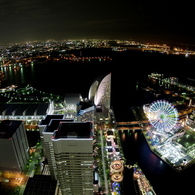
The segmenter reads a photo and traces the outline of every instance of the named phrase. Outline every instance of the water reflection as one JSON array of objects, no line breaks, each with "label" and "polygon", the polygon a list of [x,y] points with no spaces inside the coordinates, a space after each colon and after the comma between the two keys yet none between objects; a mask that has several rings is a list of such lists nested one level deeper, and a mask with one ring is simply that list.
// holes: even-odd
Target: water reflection
[{"label": "water reflection", "polygon": [[25,83],[24,74],[23,68],[21,68],[20,71],[20,77],[21,83]]},{"label": "water reflection", "polygon": [[[130,133],[125,132],[125,137],[123,133],[120,133],[121,139],[121,143],[123,148],[124,154],[128,164],[133,163],[137,163],[141,168],[146,176],[149,180],[153,187],[155,191],[159,195],[182,195],[187,194],[185,195],[191,194],[194,190],[193,185],[193,181],[195,170],[195,165],[189,168],[183,172],[179,173],[174,170],[151,151],[141,131],[137,130],[135,132],[131,131]],[[135,188],[134,187],[131,181],[132,180],[132,176],[129,172],[124,178],[124,183],[129,187]],[[128,195],[128,189],[125,190],[124,195]]]},{"label": "water reflection", "polygon": [[134,140],[136,140],[137,142],[138,136],[137,132],[134,132]]},{"label": "water reflection", "polygon": [[30,68],[28,67],[15,67],[11,66],[1,67],[1,69],[0,69],[4,74],[5,75],[4,78],[4,86],[2,87],[7,87],[8,85],[20,83],[28,83],[28,80],[31,80],[31,75],[35,74],[34,73],[34,69],[33,64]]},{"label": "water reflection", "polygon": [[31,72],[33,76],[34,74],[34,62],[31,62],[31,67],[30,65],[31,68]]},{"label": "water reflection", "polygon": [[123,131],[121,135],[121,140],[124,141],[126,140],[126,135],[124,131]]}]

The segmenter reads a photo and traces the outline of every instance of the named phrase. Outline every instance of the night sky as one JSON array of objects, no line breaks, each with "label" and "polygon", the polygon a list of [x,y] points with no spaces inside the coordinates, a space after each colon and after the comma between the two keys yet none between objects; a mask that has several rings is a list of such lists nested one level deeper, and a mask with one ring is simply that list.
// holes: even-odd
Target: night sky
[{"label": "night sky", "polygon": [[148,41],[174,41],[187,42],[195,44],[194,32],[195,34],[194,21],[195,18],[193,0],[191,4],[186,1],[182,1],[162,0],[98,0],[0,0],[0,43],[6,43],[28,41],[54,39],[58,40],[65,39],[87,39],[91,38],[110,39],[130,39]]}]

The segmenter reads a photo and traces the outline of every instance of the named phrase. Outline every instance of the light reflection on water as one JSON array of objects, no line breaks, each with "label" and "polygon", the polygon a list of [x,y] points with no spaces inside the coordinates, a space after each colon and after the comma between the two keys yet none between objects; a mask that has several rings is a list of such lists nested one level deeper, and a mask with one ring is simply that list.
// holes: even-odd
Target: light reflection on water
[{"label": "light reflection on water", "polygon": [[15,68],[11,66],[7,67],[1,67],[0,70],[4,73],[5,77],[4,81],[3,82],[3,86],[1,87],[6,87],[12,84],[16,84],[20,83],[25,84],[29,83],[31,84],[35,83],[35,79],[36,77],[34,71],[34,64],[29,65],[31,66],[15,67]]},{"label": "light reflection on water", "polygon": [[[125,133],[125,137],[122,133],[121,136],[121,141],[124,153],[126,159],[128,164],[133,163],[131,164],[137,163],[141,168],[146,176],[149,180],[153,187],[157,195],[184,195],[193,194],[189,192],[194,191],[193,184],[193,179],[189,179],[194,177],[195,169],[195,165],[186,170],[180,173],[177,172],[164,162],[156,155],[151,151],[141,131],[136,130],[135,132]],[[124,178],[126,183],[131,180],[132,175],[128,175],[128,176]],[[133,186],[132,182],[128,184]]]},{"label": "light reflection on water", "polygon": [[122,132],[121,136],[121,140],[124,141],[126,140],[126,136],[125,132]]},{"label": "light reflection on water", "polygon": [[138,136],[137,132],[134,132],[134,140],[136,140],[137,142]]},{"label": "light reflection on water", "polygon": [[[63,69],[61,64],[46,64],[48,65],[35,64],[16,71],[15,73],[20,72],[13,77],[13,70],[7,67],[1,69],[8,78],[6,82],[7,85],[13,84],[17,81],[21,81],[23,83],[38,84],[44,88],[48,86],[54,90],[58,85],[58,92],[62,87],[62,90],[77,92],[83,92],[83,90],[88,92],[88,88],[96,77],[108,72],[112,72],[112,85],[115,86],[112,91],[113,94],[112,99],[112,106],[119,109],[115,113],[115,115],[119,114],[121,119],[116,121],[126,121],[126,116],[128,116],[127,122],[129,121],[130,115],[128,107],[132,106],[139,105],[143,97],[137,96],[133,93],[134,85],[140,78],[145,77],[148,71],[153,68],[146,66],[147,70],[142,66],[145,62],[145,58],[139,58],[135,55],[134,59],[132,54],[131,62],[138,59],[137,64],[141,64],[133,72],[139,72],[139,74],[132,75],[131,80],[129,80],[129,72],[125,70],[129,63],[124,60],[122,64],[124,68],[118,69],[118,61],[114,61],[110,64],[102,64],[101,67],[98,63],[98,68],[90,73],[92,63],[87,64],[83,69],[83,63],[63,63]],[[147,177],[150,181],[158,195],[188,195],[190,191],[194,191],[193,186],[194,180],[189,178],[194,178],[195,170],[192,169],[188,170],[182,174],[175,173],[171,168],[152,153],[147,144],[140,131],[125,131],[121,136],[121,142],[124,148],[123,148],[128,164],[137,162],[143,170]],[[166,60],[164,64],[170,65],[174,64],[178,64],[168,59],[166,55]],[[163,71],[165,71],[165,66],[156,66],[157,59],[149,62],[154,62],[154,68],[163,67]],[[127,184],[130,177],[132,180],[132,175],[126,176]],[[74,78],[76,82],[70,83],[73,79]],[[121,92],[125,93],[125,96],[121,95]],[[142,67],[142,71],[140,73],[140,67]],[[117,91],[117,86],[121,87]],[[194,74],[192,70],[190,74]],[[173,67],[174,72],[175,74],[175,69]],[[170,74],[170,69],[168,69]],[[184,189],[184,194],[182,191]],[[172,183],[176,182],[176,184]]]},{"label": "light reflection on water", "polygon": [[20,68],[20,74],[21,82],[24,83],[25,82],[24,77],[24,72],[23,68]]}]

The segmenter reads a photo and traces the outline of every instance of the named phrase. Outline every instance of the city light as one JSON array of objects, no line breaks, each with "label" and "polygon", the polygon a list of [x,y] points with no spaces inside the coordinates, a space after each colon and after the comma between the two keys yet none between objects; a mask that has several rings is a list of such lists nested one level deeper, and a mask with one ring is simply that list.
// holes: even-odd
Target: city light
[{"label": "city light", "polygon": [[[75,100],[72,96],[69,101],[63,96],[45,92],[38,90],[30,85],[25,86],[15,85],[11,85],[0,89],[0,97],[7,100],[6,107],[1,107],[0,121],[7,119],[12,120],[23,121],[26,131],[36,131],[40,134],[39,141],[35,147],[28,148],[26,152],[30,151],[30,157],[27,161],[24,171],[24,175],[18,173],[6,172],[0,175],[0,181],[6,182],[15,185],[25,185],[28,178],[41,173],[50,174],[56,179],[60,179],[62,188],[71,190],[71,187],[65,187],[67,183],[74,184],[69,177],[72,173],[68,174],[68,169],[61,171],[63,167],[73,167],[73,170],[76,165],[81,172],[80,176],[86,173],[90,175],[91,180],[84,183],[90,186],[85,189],[96,192],[100,194],[121,194],[121,187],[120,183],[123,182],[126,161],[122,150],[121,141],[125,140],[128,135],[124,133],[125,130],[132,131],[134,141],[138,143],[139,137],[139,130],[144,135],[150,148],[161,160],[167,163],[177,171],[181,171],[193,164],[195,157],[195,141],[194,134],[195,130],[194,115],[193,111],[194,107],[194,100],[191,98],[194,92],[194,87],[179,82],[177,77],[172,77],[164,78],[164,74],[154,73],[148,74],[148,79],[160,87],[164,87],[166,95],[176,99],[173,103],[167,100],[158,98],[162,92],[153,89],[151,85],[146,85],[142,88],[148,93],[150,93],[158,100],[144,106],[139,108],[139,113],[133,113],[136,121],[124,122],[116,122],[113,110],[110,107],[111,99],[111,73],[101,78],[97,78],[91,85],[88,95],[88,99],[80,97]],[[164,44],[143,44],[133,41],[124,41],[116,40],[116,46],[109,45],[109,40],[66,40],[62,41],[40,41],[32,43],[31,42],[15,45],[4,46],[0,47],[2,54],[0,61],[0,82],[5,80],[4,76],[14,72],[24,74],[25,66],[30,67],[33,72],[35,69],[35,64],[54,63],[90,63],[94,61],[97,63],[102,63],[113,60],[110,56],[96,55],[88,56],[84,56],[83,49],[92,47],[100,49],[107,49],[115,54],[121,52],[125,52],[130,50],[144,52],[156,52],[166,54],[173,54],[189,56],[195,54],[195,52],[177,48],[172,48]],[[73,128],[68,135],[62,134],[59,139],[61,146],[55,145],[60,132],[59,129],[60,125],[53,121],[67,120],[67,124],[92,121],[94,125],[94,129],[90,129],[90,133],[89,140],[82,138],[83,144],[73,152],[73,148],[80,143],[76,140],[78,135]],[[151,186],[138,167],[134,173],[141,191],[150,194]],[[86,150],[90,150],[89,155],[84,160],[80,160],[81,152],[77,152],[84,148],[87,142]],[[55,153],[56,149],[67,149],[69,146],[70,150],[66,151],[66,155],[59,161],[59,156],[63,152]],[[41,106],[41,103],[46,103],[43,114],[38,114],[38,110]],[[168,89],[172,87],[178,87],[182,89],[182,93],[172,91]],[[28,109],[36,105],[36,107],[32,114],[28,114]],[[26,106],[20,115],[16,114],[22,106]],[[182,110],[177,109],[180,105],[181,107],[185,104],[186,107]],[[56,119],[53,115],[62,115],[62,117]],[[66,177],[68,178],[66,184],[62,179]],[[122,131],[121,140],[118,132]],[[11,114],[7,114],[10,107]],[[47,116],[52,117],[46,121]],[[71,54],[74,49],[76,54]],[[58,168],[59,175],[55,172]],[[71,72],[71,78],[75,74]],[[81,128],[80,133],[85,131]],[[53,66],[52,71],[57,67]],[[83,168],[87,169],[82,173]],[[94,177],[95,182],[91,181]],[[43,159],[44,155],[48,157]],[[85,160],[89,157],[90,160]]]}]

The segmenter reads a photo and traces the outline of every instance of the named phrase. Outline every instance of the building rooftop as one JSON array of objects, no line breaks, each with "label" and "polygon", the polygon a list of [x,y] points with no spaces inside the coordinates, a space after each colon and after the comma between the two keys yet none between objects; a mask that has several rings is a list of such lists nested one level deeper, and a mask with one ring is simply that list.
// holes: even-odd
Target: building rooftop
[{"label": "building rooftop", "polygon": [[92,136],[92,122],[60,122],[58,128],[58,130],[54,132],[53,139],[64,138],[91,138]]},{"label": "building rooftop", "polygon": [[44,118],[46,119],[41,120],[40,125],[48,125],[52,119],[63,119],[64,115],[48,115]]},{"label": "building rooftop", "polygon": [[55,195],[56,188],[57,184],[57,181],[51,179],[51,176],[47,175],[34,175],[34,177],[33,178],[29,178],[26,188],[25,187],[24,195],[35,195],[33,194],[40,195],[45,195],[43,194],[51,195]]},{"label": "building rooftop", "polygon": [[10,103],[6,104],[3,104],[0,108],[0,115],[11,115],[16,116],[24,115],[46,115],[48,107],[49,107],[49,103],[24,103],[26,104],[18,103]]},{"label": "building rooftop", "polygon": [[63,122],[73,122],[73,120],[59,119],[51,119],[50,122],[44,130],[44,132],[54,132],[54,130],[57,130],[60,123]]},{"label": "building rooftop", "polygon": [[21,125],[22,121],[9,120],[5,120],[1,122],[0,125],[0,138],[8,139],[12,137],[12,136],[20,125]]},{"label": "building rooftop", "polygon": [[25,104],[20,104],[18,108],[18,109],[15,110],[15,114],[13,115],[17,116],[21,116],[26,109],[27,109],[27,105]]}]

